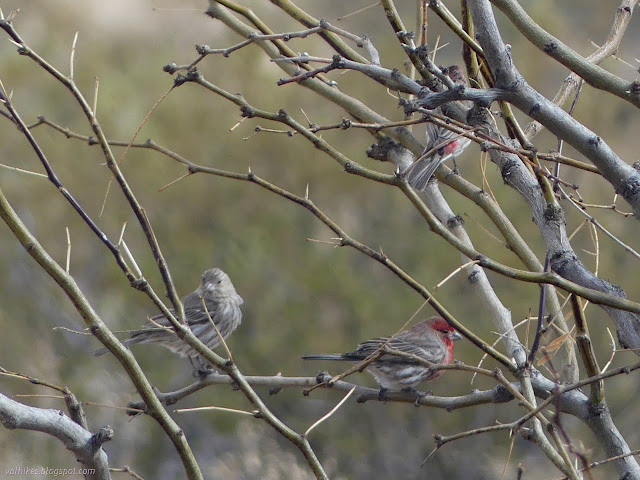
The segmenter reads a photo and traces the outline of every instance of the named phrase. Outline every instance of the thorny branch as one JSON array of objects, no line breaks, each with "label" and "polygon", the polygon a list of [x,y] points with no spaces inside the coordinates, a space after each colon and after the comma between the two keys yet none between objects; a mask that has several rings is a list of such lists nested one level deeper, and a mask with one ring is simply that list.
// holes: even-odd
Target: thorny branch
[{"label": "thorny branch", "polygon": [[[11,206],[0,191],[0,215],[26,249],[56,281],[76,306],[92,331],[114,354],[126,370],[148,408],[152,417],[157,420],[170,437],[183,463],[188,478],[199,479],[202,475],[184,435],[180,428],[168,415],[156,397],[146,377],[129,351],[121,345],[93,310],[71,277],[53,260],[20,220]],[[179,336],[215,366],[223,370],[235,381],[239,388],[260,413],[259,417],[290,441],[301,451],[317,478],[328,478],[310,445],[307,438],[289,428],[272,413],[246,381],[234,363],[217,355],[199,340],[184,323],[179,322],[155,294],[147,282],[134,279],[124,260],[117,262],[135,287],[146,292],[171,323]],[[116,162],[98,121],[71,77],[66,77],[49,64],[26,45],[15,31],[10,21],[2,19],[0,25],[12,38],[17,45],[20,53],[29,57],[71,91],[74,97],[84,112],[103,150],[108,166],[116,178],[149,241],[150,248],[158,264],[177,312],[184,320],[184,311],[173,286],[169,272],[148,219],[129,187]],[[11,117],[26,137],[48,173],[49,177],[98,237],[112,252],[117,259],[122,259],[118,250],[99,229],[95,223],[66,190],[58,179],[42,151],[4,92],[0,90],[0,100],[8,110]]]},{"label": "thorny branch", "polygon": [[[466,135],[492,153],[492,159],[498,164],[493,153],[498,152],[505,157],[511,154],[528,173],[535,172],[540,185],[544,188],[543,177],[553,178],[556,183],[563,184],[562,178],[553,177],[541,168],[539,159],[545,158],[566,163],[588,171],[601,173],[617,188],[613,178],[621,172],[615,171],[617,158],[600,139],[592,145],[592,152],[582,152],[597,165],[597,169],[581,162],[558,155],[538,153],[519,131],[517,124],[510,124],[510,129],[520,141],[522,149],[490,131],[476,132],[478,123],[472,128],[466,124],[472,114],[494,101],[508,101],[522,108],[531,98],[522,99],[515,93],[504,88],[509,75],[515,78],[513,66],[500,64],[501,60],[510,60],[508,52],[503,59],[496,59],[496,53],[502,46],[498,36],[487,42],[486,32],[491,30],[492,17],[487,14],[485,1],[471,7],[475,27],[479,27],[478,42],[468,35],[455,18],[438,0],[431,1],[430,5],[447,24],[483,61],[482,66],[486,81],[492,88],[445,89],[441,92],[426,93],[421,85],[395,71],[382,68],[375,48],[367,36],[357,36],[303,14],[290,2],[272,0],[275,4],[307,26],[305,31],[277,34],[273,34],[253,12],[230,1],[211,2],[209,15],[223,17],[219,4],[247,18],[261,33],[252,33],[246,40],[226,49],[212,49],[206,45],[198,47],[199,58],[185,66],[170,65],[165,69],[172,73],[186,69],[186,74],[177,77],[175,87],[187,82],[194,82],[233,102],[241,108],[243,116],[264,118],[288,126],[294,134],[302,135],[316,147],[340,163],[347,172],[399,188],[416,208],[434,231],[476,264],[506,276],[524,281],[557,286],[593,302],[616,309],[640,313],[640,304],[626,300],[620,292],[601,288],[601,284],[593,283],[581,286],[554,273],[532,273],[508,267],[481,254],[448,231],[425,205],[420,197],[406,185],[400,175],[385,175],[365,168],[343,155],[315,133],[331,128],[365,128],[378,137],[384,133],[400,141],[415,154],[420,147],[411,136],[402,130],[409,122],[390,122],[366,108],[347,110],[357,120],[341,122],[340,127],[303,126],[285,112],[271,113],[256,109],[239,96],[232,95],[206,81],[193,67],[210,54],[228,55],[253,43],[264,49],[267,44],[275,46],[279,55],[295,65],[296,71],[289,69],[290,77],[281,84],[295,82],[307,86],[317,81],[323,84],[322,88],[335,87],[335,83],[322,75],[339,68],[358,71],[372,79],[397,91],[422,96],[417,102],[407,105],[407,111],[419,111],[429,121]],[[544,425],[555,444],[557,450],[547,451],[546,435],[534,425],[533,437],[557,466],[571,478],[578,478],[578,473],[574,470],[560,436],[564,432],[544,417],[541,410],[553,401],[574,414],[587,402],[582,394],[577,395],[575,389],[588,384],[593,386],[591,402],[601,401],[604,394],[601,387],[603,379],[635,370],[637,365],[598,374],[588,343],[584,343],[581,352],[585,362],[591,362],[588,379],[566,386],[549,386],[549,381],[535,372],[532,379],[528,380],[528,372],[519,372],[511,359],[498,352],[459,323],[437,302],[425,288],[409,276],[385,255],[353,239],[311,202],[307,195],[301,198],[251,173],[241,174],[200,166],[152,142],[132,145],[138,148],[151,148],[167,155],[186,166],[188,171],[185,177],[197,173],[205,173],[254,183],[303,206],[337,234],[341,245],[353,247],[386,266],[426,299],[462,333],[477,346],[507,367],[522,380],[522,392],[503,377],[496,377],[503,387],[529,409],[529,413],[509,427],[515,430],[532,418]],[[108,147],[118,143],[108,141],[87,104],[75,86],[72,77],[66,77],[55,70],[24,44],[9,22],[3,20],[0,24],[18,46],[20,54],[29,56],[70,90],[83,109],[96,137],[87,137],[90,144],[94,141],[101,145],[108,164],[135,212],[158,261],[176,310],[180,312],[176,320],[168,313],[178,333],[208,359],[228,373],[231,377],[219,376],[201,383],[203,387],[211,383],[236,383],[254,405],[259,405],[261,414],[269,413],[251,388],[252,383],[261,384],[258,377],[242,377],[233,365],[204,348],[177,320],[183,318],[169,274],[149,222],[119,170]],[[0,92],[8,112],[0,112],[18,126],[29,140],[41,160],[50,179],[112,253],[131,283],[140,285],[128,269],[117,249],[66,190],[49,165],[44,154],[29,134],[29,129],[40,124],[55,125],[42,118],[35,124],[28,126],[23,123],[4,92]],[[284,43],[291,38],[304,38],[315,33],[319,35],[339,53],[332,60],[326,60],[294,54]],[[396,31],[406,44],[405,51],[425,79],[435,76],[444,80],[434,65],[417,62],[419,52],[411,46],[411,37],[404,30],[392,2],[387,0],[383,4]],[[553,48],[548,48],[549,53],[560,52],[558,59],[595,83],[601,71],[584,64],[553,38]],[[97,318],[87,310],[87,321],[127,367],[136,368],[135,362],[129,363],[125,353]],[[457,100],[468,100],[476,102],[476,109],[465,116],[442,117],[423,108],[445,107]],[[537,26],[519,11],[517,3],[510,0],[495,1],[524,32]],[[566,134],[548,118],[557,111],[541,100],[537,105],[543,105],[543,113],[531,115],[559,135]],[[619,79],[606,78],[614,87],[609,90],[633,103],[637,100],[638,93],[632,85],[622,93],[618,90]],[[46,261],[46,252],[36,250],[35,256],[61,284],[70,281]],[[25,237],[29,234],[11,216],[10,205],[3,203],[4,220],[14,225],[16,234]],[[319,477],[323,474],[321,466],[313,462],[313,453],[304,441],[298,444]],[[370,61],[361,57],[343,43],[339,37],[355,42],[359,47],[366,48]],[[631,14],[634,2],[622,14],[619,28],[615,36],[618,42]],[[309,385],[309,379],[280,379],[280,387]],[[582,416],[594,431],[608,427],[612,432],[616,427],[606,418],[601,425]],[[140,289],[146,292],[166,315],[168,310],[147,285]],[[539,396],[548,397],[541,405],[534,406],[531,385]],[[637,211],[633,192],[624,190],[623,195]],[[278,424],[276,419],[266,419],[282,434],[287,428]],[[243,26],[227,18],[226,23],[237,31],[242,30]],[[310,61],[326,62],[327,66],[315,69],[308,65]],[[627,459],[628,472],[638,470],[634,459]],[[167,404],[183,397],[167,395],[160,398]],[[462,188],[464,180],[457,178],[445,183]],[[588,331],[583,319],[579,319],[582,323],[581,335],[588,340]],[[482,397],[488,401],[495,401],[495,391]],[[338,104],[347,100],[334,92],[333,97]],[[66,293],[74,298],[81,299],[71,287]],[[333,385],[346,388],[347,383],[338,381]],[[358,389],[361,398],[366,399],[367,392]],[[463,402],[478,399],[471,394]],[[575,395],[568,399],[562,395],[570,392]],[[591,222],[600,228],[596,220],[592,217]],[[418,400],[427,404],[433,399]],[[546,197],[549,207],[554,202]],[[150,407],[145,398],[145,411]],[[627,458],[625,453],[614,458]],[[401,394],[396,400],[405,401]],[[577,452],[569,445],[571,453]],[[437,178],[445,178],[440,172]],[[585,135],[584,129],[579,133]]]}]

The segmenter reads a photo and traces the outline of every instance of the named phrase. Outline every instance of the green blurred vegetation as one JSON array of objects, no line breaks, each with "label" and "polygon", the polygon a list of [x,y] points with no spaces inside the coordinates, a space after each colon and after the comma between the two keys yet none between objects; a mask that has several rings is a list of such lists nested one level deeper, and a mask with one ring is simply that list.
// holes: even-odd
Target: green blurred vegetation
[{"label": "green blurred vegetation", "polygon": [[[301,363],[299,354],[350,349],[361,339],[393,332],[418,310],[423,301],[383,267],[356,252],[309,240],[331,241],[332,233],[307,211],[251,184],[201,174],[187,178],[160,192],[160,188],[186,172],[180,165],[150,150],[130,150],[122,160],[123,171],[152,222],[181,295],[194,289],[203,270],[216,265],[227,271],[245,301],[243,323],[229,343],[244,374],[314,375],[322,365]],[[241,172],[250,167],[258,175],[296,193],[309,192],[313,201],[355,238],[384,252],[430,289],[458,266],[461,257],[430,231],[405,198],[396,191],[344,173],[340,166],[300,137],[254,132],[254,126],[281,127],[250,119],[231,129],[240,119],[238,108],[192,84],[173,91],[152,113],[136,140],[152,139],[196,163]],[[66,73],[73,34],[79,31],[74,76],[87,97],[92,99],[95,79],[99,79],[98,118],[110,139],[129,141],[147,113],[173,84],[161,66],[171,62],[186,64],[196,58],[194,43],[226,48],[240,39],[202,13],[206,2],[25,2],[4,0],[2,11],[21,10],[14,24],[29,46]],[[119,408],[135,397],[132,386],[112,357],[92,357],[97,341],[56,327],[83,330],[81,319],[59,289],[24,252],[7,228],[0,227],[0,290],[1,366],[71,388],[82,400],[106,406],[86,406],[91,428],[112,424],[117,436],[106,448],[112,467],[128,464],[146,478],[183,478],[177,456],[157,425],[147,417],[128,419]],[[402,405],[349,403],[312,435],[312,443],[333,478],[368,478],[393,474],[399,478],[497,478],[505,463],[510,441],[499,434],[448,444],[420,470],[419,464],[433,448],[432,435],[514,419],[517,405],[487,406],[450,413]],[[26,223],[55,259],[64,265],[67,248],[65,227],[71,231],[71,272],[106,323],[114,330],[134,329],[155,311],[147,298],[130,287],[110,255],[46,179],[0,168],[0,187]],[[310,478],[305,468],[284,471],[282,465],[303,459],[270,429],[227,413],[177,414],[208,478]],[[275,86],[283,73],[253,45],[226,58],[209,57],[198,66],[207,79],[233,93],[241,92],[255,107],[276,111],[282,107],[302,122],[305,114],[317,124],[338,123],[344,113],[298,85]],[[72,96],[6,41],[0,42],[0,79],[28,124],[41,115],[84,136],[90,131]],[[91,216],[98,216],[112,179],[99,149],[41,126],[33,131],[64,184]],[[585,55],[607,34],[617,2],[521,2],[534,18]],[[638,161],[637,111],[585,86],[575,116],[603,137],[628,162]],[[0,465],[65,467],[76,463],[57,441],[36,433],[1,430]],[[114,242],[127,221],[126,240],[147,279],[162,293],[163,287],[143,236],[120,191],[112,184],[99,224]],[[552,96],[568,73],[528,44],[498,15],[518,69],[545,95]],[[315,391],[309,399],[293,389],[271,397],[261,390],[270,407],[295,429],[303,430],[335,404],[339,396],[332,391]],[[490,319],[469,291],[463,275],[457,275],[435,294],[452,313],[488,341],[496,339]],[[490,235],[497,235],[479,209],[445,188],[446,199],[463,218],[478,249],[502,262],[520,267],[516,258]],[[191,382],[189,363],[155,347],[139,346],[134,351],[155,385],[165,392]],[[348,18],[340,25],[359,34],[371,33],[384,66],[402,68],[403,54],[378,7]],[[545,251],[525,204],[504,184],[492,163],[486,174],[496,199],[542,259]],[[623,286],[631,299],[640,297],[636,269],[629,256],[600,234],[599,275]],[[640,439],[633,425],[640,413],[631,400],[638,390],[634,376],[608,381],[607,396],[619,425],[633,449]],[[402,118],[396,99],[371,81],[351,72],[333,75],[343,91],[356,96],[390,118]],[[42,173],[43,169],[21,135],[4,119],[0,131],[0,163]],[[539,288],[489,275],[505,305],[512,310],[515,324],[537,308]],[[393,167],[367,159],[364,152],[373,141],[364,131],[328,131],[322,136],[353,160],[390,173]],[[429,387],[437,394],[463,395],[473,388],[490,388],[492,383],[452,371]],[[248,406],[239,392],[217,386],[185,400],[181,405]],[[512,458],[520,458],[532,478],[545,478],[552,468],[536,449],[518,437]],[[318,18],[334,19],[368,3],[306,0],[298,3]],[[589,203],[611,204],[611,189],[602,181],[571,171],[566,178],[579,184]],[[609,356],[608,320],[600,310],[589,306],[590,329],[603,364]],[[633,243],[640,231],[637,221],[604,210],[598,218],[610,230]],[[430,40],[442,34],[438,63],[458,62],[460,46],[431,14]],[[277,31],[302,29],[267,2],[255,2],[254,10]],[[8,395],[52,393],[21,380],[0,377],[0,391]],[[595,266],[592,237],[584,225],[573,241],[587,267]],[[464,175],[481,186],[478,148],[471,147],[459,163]],[[619,54],[626,61],[638,56],[639,25],[635,18]],[[321,56],[332,53],[317,39],[291,40],[291,48]],[[482,355],[467,343],[459,342],[455,358],[475,365]],[[50,398],[20,398],[27,403],[63,409],[63,401]],[[630,79],[635,73],[614,59],[603,66]],[[535,140],[540,151],[555,148],[556,140],[546,133]],[[566,205],[570,232],[583,220]],[[411,18],[415,2],[397,2],[407,20]],[[630,363],[631,353],[620,353],[613,364]],[[367,375],[358,375],[350,380],[374,385]],[[567,426],[582,434],[584,429],[567,418]],[[580,437],[590,446],[589,433]]]}]

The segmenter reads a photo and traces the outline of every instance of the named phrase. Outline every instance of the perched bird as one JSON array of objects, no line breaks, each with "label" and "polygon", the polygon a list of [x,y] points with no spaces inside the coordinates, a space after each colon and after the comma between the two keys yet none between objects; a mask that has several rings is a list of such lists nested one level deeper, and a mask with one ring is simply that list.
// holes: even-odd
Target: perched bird
[{"label": "perched bird", "polygon": [[[196,290],[181,299],[184,307],[185,317],[188,325],[196,337],[210,348],[216,347],[222,341],[211,323],[211,319],[224,340],[240,325],[242,316],[240,306],[245,302],[237,293],[228,275],[219,268],[213,268],[206,271],[202,274],[200,283]],[[176,353],[182,357],[188,357],[193,367],[202,378],[211,371],[211,366],[190,346],[177,336],[169,321],[162,313],[150,318],[140,329],[131,333],[131,338],[124,340],[123,344],[127,346],[138,343],[153,343],[158,344]],[[96,350],[96,356],[106,353],[107,349]]]},{"label": "perched bird", "polygon": [[[426,129],[426,147],[422,154],[404,173],[406,179],[413,188],[419,191],[424,191],[429,180],[441,164],[450,158],[456,159],[468,146],[472,142],[469,138],[461,136],[450,130],[432,123],[428,123]],[[453,65],[442,70],[456,83],[465,86],[467,85],[465,77],[459,66]],[[435,108],[433,112],[442,113],[441,108]],[[465,107],[470,102],[464,101]]]},{"label": "perched bird", "polygon": [[[349,353],[335,354],[306,355],[301,358],[308,360],[330,360],[359,362],[364,360],[376,352],[385,345],[392,349],[416,355],[435,364],[450,364],[453,360],[453,342],[463,337],[441,317],[432,317],[418,323],[408,330],[404,330],[389,338],[383,337],[366,341],[360,344],[355,351]],[[367,366],[366,369],[375,379],[381,388],[380,399],[386,390],[413,390],[419,383],[437,378],[444,372],[440,370],[433,371],[425,365],[404,357],[385,353]]]}]

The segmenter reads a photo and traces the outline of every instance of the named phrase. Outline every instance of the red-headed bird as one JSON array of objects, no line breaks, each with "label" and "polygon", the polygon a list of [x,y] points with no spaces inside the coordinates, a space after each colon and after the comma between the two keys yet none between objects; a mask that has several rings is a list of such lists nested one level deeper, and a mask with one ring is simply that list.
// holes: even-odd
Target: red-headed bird
[{"label": "red-headed bird", "polygon": [[[413,354],[434,364],[451,364],[453,360],[453,342],[463,337],[442,317],[432,317],[418,323],[408,330],[404,330],[389,338],[385,337],[377,338],[363,342],[352,352],[340,354],[303,355],[302,359],[313,360],[327,360],[360,362],[374,354],[382,347],[386,345],[391,349]],[[385,353],[367,366],[366,370],[374,377],[381,389],[380,399],[386,390],[405,390],[414,391],[416,386],[422,382],[432,380],[441,376],[444,370],[432,370],[426,365],[401,356]]]}]

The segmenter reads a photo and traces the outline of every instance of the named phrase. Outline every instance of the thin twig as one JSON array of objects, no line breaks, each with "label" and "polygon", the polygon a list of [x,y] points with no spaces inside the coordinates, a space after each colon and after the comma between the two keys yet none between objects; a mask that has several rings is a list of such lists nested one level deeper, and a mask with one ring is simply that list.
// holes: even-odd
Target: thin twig
[{"label": "thin twig", "polygon": [[303,435],[308,436],[313,429],[332,416],[346,401],[353,393],[356,389],[355,385],[344,397],[336,406],[325,415],[312,424],[305,432]]}]

